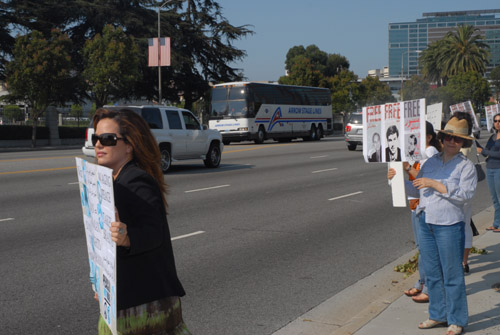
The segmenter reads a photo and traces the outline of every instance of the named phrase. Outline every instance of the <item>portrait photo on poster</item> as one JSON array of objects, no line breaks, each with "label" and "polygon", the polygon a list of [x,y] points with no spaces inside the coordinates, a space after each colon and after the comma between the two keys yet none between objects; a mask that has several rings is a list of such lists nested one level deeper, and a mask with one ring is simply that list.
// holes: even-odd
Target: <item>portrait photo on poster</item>
[{"label": "portrait photo on poster", "polygon": [[399,135],[399,130],[397,126],[393,124],[388,126],[386,130],[386,143],[387,145],[385,149],[385,154],[386,162],[401,161],[401,153]]}]

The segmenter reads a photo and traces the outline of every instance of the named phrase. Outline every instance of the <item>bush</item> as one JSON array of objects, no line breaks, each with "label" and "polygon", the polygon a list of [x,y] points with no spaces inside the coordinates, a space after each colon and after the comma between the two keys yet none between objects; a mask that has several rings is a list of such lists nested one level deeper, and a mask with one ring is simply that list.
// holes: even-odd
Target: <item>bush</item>
[{"label": "bush", "polygon": [[[0,125],[0,140],[30,140],[32,135],[32,126],[3,125]],[[78,138],[85,139],[85,134],[86,128],[80,127],[58,127],[59,131],[59,138],[62,139]],[[49,139],[50,136],[48,127],[37,127],[37,131],[36,135],[37,139]]]}]

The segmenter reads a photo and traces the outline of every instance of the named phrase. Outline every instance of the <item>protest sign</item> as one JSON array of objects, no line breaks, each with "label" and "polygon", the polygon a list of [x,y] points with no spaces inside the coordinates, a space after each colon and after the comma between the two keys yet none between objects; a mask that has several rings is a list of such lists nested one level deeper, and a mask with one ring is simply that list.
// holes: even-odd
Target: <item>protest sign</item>
[{"label": "protest sign", "polygon": [[497,105],[485,106],[486,117],[487,127],[488,132],[492,132],[491,131],[493,128],[493,120],[494,116],[500,112],[500,106],[498,103]]},{"label": "protest sign", "polygon": [[385,148],[383,152],[383,159],[385,162],[396,161],[402,161],[400,139],[401,131],[400,127],[401,115],[400,116],[401,104],[399,103],[391,103],[383,105],[382,117],[382,121],[381,125],[384,136],[382,136],[382,147]]},{"label": "protest sign", "polygon": [[402,109],[402,115],[401,124],[403,143],[402,160],[410,163],[411,164],[422,159],[425,152],[426,145],[425,126],[425,99],[419,99],[417,100],[405,101],[401,103]]},{"label": "protest sign", "polygon": [[382,112],[384,105],[379,105],[377,106],[371,106],[363,108],[363,143],[366,143],[368,145],[363,145],[363,152],[364,158],[366,162],[382,162],[382,156],[381,128]]},{"label": "protest sign", "polygon": [[441,122],[442,124],[442,103],[438,103],[431,105],[427,106],[426,113],[426,121],[430,122],[432,124],[435,131],[442,129]]},{"label": "protest sign", "polygon": [[79,183],[83,214],[90,268],[90,278],[93,290],[98,294],[99,300],[100,313],[114,335],[118,334],[116,327],[116,320],[117,316],[116,309],[116,244],[112,241],[110,232],[111,222],[115,221],[115,213],[112,170],[105,167],[90,163],[80,158],[76,158],[76,164]]},{"label": "protest sign", "polygon": [[451,114],[452,114],[458,111],[468,113],[471,117],[473,124],[472,132],[475,133],[479,131],[480,131],[480,127],[473,109],[472,105],[470,101],[466,101],[458,104],[452,105],[450,105],[450,110]]}]

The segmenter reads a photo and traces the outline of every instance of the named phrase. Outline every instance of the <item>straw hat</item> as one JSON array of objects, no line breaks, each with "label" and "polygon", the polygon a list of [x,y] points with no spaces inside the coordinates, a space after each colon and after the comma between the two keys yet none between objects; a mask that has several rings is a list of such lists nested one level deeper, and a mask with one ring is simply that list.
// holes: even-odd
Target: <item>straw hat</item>
[{"label": "straw hat", "polygon": [[450,135],[463,138],[469,140],[473,141],[475,139],[474,138],[468,135],[468,123],[466,119],[464,119],[460,120],[455,117],[452,117],[447,123],[445,126],[446,127],[442,130],[438,130],[438,133],[439,132],[446,135]]}]

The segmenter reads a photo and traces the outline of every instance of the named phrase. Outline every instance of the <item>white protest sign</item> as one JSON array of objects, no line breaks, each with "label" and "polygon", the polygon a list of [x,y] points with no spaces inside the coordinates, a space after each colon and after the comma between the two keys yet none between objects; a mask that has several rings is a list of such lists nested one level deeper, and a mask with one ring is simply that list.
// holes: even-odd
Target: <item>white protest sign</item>
[{"label": "white protest sign", "polygon": [[442,116],[442,103],[439,103],[427,106],[426,115],[426,121],[430,122],[432,124],[435,131],[441,130]]},{"label": "white protest sign", "polygon": [[452,105],[450,105],[450,109],[451,113],[452,114],[458,111],[467,113],[471,116],[473,123],[473,127],[472,132],[476,132],[480,131],[480,127],[473,109],[472,105],[470,101],[466,101],[458,104]]},{"label": "white protest sign", "polygon": [[425,120],[425,99],[419,99],[417,100],[405,101],[401,103],[401,110],[402,114],[401,121],[402,137],[403,141],[402,160],[412,164],[422,159],[424,155],[426,147],[426,138],[425,131],[426,133]]},{"label": "white protest sign", "polygon": [[100,313],[114,335],[118,335],[116,324],[117,315],[116,306],[116,244],[112,241],[110,232],[111,222],[115,221],[115,213],[112,170],[105,167],[90,163],[80,158],[76,158],[76,162],[80,191],[90,267],[90,277],[93,289],[99,296]]},{"label": "white protest sign", "polygon": [[388,168],[392,168],[396,170],[396,174],[390,182],[392,194],[393,206],[396,207],[406,207],[406,199],[405,184],[404,177],[403,162],[391,162],[388,164]]},{"label": "white protest sign", "polygon": [[363,154],[366,162],[382,162],[383,155],[382,154],[382,143],[381,141],[382,137],[381,124],[382,116],[382,112],[384,105],[380,105],[376,106],[363,107]]}]

